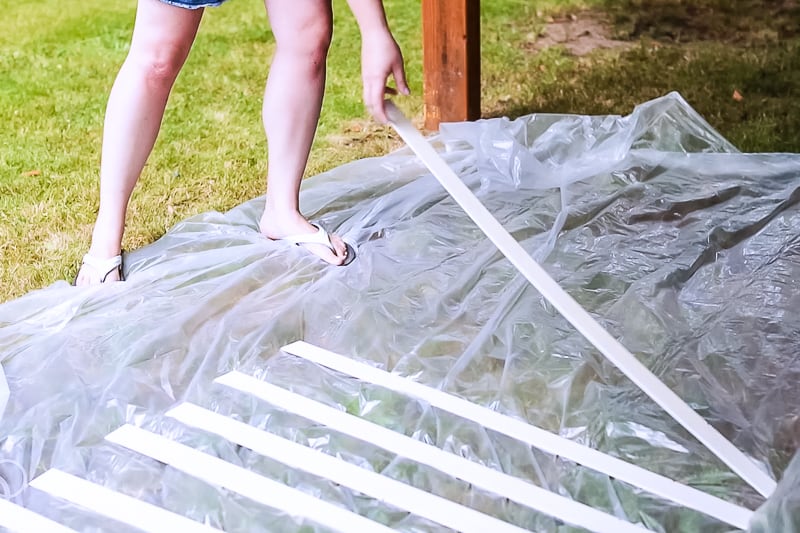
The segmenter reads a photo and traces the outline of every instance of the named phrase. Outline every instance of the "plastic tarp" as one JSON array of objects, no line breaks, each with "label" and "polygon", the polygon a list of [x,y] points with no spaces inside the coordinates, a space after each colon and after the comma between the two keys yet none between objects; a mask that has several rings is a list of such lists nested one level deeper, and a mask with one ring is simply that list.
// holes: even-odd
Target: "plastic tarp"
[{"label": "plastic tarp", "polygon": [[2,365],[0,365],[0,419],[2,419],[2,415],[5,410],[7,404],[9,393],[7,382],[4,371]]},{"label": "plastic tarp", "polygon": [[319,478],[292,469],[164,416],[168,409],[185,399],[537,532],[574,530],[551,518],[350,437],[211,383],[218,376],[234,368],[657,531],[730,531],[732,527],[403,396],[283,354],[279,348],[298,339],[362,360],[520,419],[756,511],[753,531],[800,531],[800,460],[795,457],[800,437],[800,312],[800,154],[741,154],[674,93],[638,106],[630,116],[539,115],[444,125],[434,143],[452,167],[501,223],[581,305],[693,408],[781,484],[767,503],[614,368],[535,291],[474,225],[408,149],[348,164],[304,181],[301,198],[305,213],[356,245],[359,257],[347,268],[328,267],[300,248],[266,240],[256,231],[263,199],[251,200],[226,213],[209,212],[181,222],[153,244],[125,255],[126,282],[87,289],[61,282],[0,306],[0,354],[11,395],[0,425],[0,489],[7,498],[82,531],[127,531],[125,526],[27,487],[26,482],[52,466],[227,531],[307,531],[323,529],[193,478],[103,440],[106,434],[127,422],[160,433],[403,531],[438,531],[437,525]]}]

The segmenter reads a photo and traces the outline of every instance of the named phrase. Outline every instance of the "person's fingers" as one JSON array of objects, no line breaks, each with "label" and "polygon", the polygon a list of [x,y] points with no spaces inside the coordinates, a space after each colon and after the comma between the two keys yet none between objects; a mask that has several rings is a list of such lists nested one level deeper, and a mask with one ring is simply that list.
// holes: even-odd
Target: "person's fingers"
[{"label": "person's fingers", "polygon": [[399,90],[402,94],[407,95],[411,94],[409,89],[405,75],[404,65],[402,59],[394,65],[392,73]]},{"label": "person's fingers", "polygon": [[365,83],[365,89],[364,100],[370,112],[377,122],[384,124],[388,122],[388,118],[386,116],[384,105],[384,97],[385,85],[384,80],[371,80]]}]

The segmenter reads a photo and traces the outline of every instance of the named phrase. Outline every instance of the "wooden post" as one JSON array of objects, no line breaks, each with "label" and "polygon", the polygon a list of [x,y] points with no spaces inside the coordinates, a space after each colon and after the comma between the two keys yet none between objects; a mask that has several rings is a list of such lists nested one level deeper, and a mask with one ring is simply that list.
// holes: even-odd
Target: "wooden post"
[{"label": "wooden post", "polygon": [[480,119],[480,0],[422,0],[425,128],[429,130],[437,130],[441,122],[471,120]]}]

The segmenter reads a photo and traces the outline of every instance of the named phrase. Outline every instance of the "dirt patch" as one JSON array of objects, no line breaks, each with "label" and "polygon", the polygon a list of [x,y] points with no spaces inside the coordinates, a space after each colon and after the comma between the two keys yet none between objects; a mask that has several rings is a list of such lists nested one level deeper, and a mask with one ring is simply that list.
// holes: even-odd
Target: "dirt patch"
[{"label": "dirt patch", "polygon": [[533,52],[537,52],[555,46],[561,46],[575,56],[583,56],[597,49],[607,49],[628,48],[634,45],[629,41],[616,40],[612,38],[613,30],[612,25],[603,14],[588,11],[571,15],[567,17],[553,20],[547,23],[544,29],[525,44],[525,48]]}]

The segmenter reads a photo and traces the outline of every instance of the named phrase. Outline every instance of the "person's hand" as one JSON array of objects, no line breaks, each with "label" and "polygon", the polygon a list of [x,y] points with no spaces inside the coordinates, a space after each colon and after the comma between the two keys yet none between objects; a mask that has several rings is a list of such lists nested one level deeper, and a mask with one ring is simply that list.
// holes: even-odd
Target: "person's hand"
[{"label": "person's hand", "polygon": [[[362,39],[362,71],[364,103],[377,122],[384,123],[388,122],[385,109],[385,95],[394,95],[399,92],[406,95],[410,93],[405,77],[404,64],[401,52],[394,38],[386,31]],[[390,74],[394,79],[397,89],[387,86]]]}]

